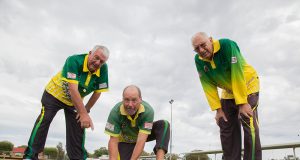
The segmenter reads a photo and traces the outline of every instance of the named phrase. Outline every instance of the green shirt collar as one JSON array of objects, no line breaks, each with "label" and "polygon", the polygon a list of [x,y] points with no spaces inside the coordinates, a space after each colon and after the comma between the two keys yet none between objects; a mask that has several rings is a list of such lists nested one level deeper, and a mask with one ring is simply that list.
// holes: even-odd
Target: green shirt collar
[{"label": "green shirt collar", "polygon": [[140,113],[145,112],[145,108],[144,105],[140,104],[140,106],[133,120],[132,117],[130,115],[129,116],[125,110],[123,103],[120,108],[120,110],[121,114],[127,117],[131,122],[131,126],[134,127],[136,126],[136,120],[138,117]]}]

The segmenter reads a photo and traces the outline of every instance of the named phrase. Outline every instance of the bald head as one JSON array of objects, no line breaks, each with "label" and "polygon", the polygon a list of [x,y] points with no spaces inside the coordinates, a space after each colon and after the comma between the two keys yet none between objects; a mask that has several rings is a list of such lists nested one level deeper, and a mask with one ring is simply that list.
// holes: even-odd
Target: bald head
[{"label": "bald head", "polygon": [[141,97],[141,93],[140,88],[134,85],[130,85],[126,87],[125,87],[123,91],[123,98],[125,94],[129,92],[136,92],[140,99]]}]

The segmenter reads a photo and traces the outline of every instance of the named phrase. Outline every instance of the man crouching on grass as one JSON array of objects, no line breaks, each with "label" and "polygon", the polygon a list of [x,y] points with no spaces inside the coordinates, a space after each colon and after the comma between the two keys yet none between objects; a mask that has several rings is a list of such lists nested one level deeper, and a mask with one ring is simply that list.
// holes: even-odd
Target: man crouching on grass
[{"label": "man crouching on grass", "polygon": [[170,129],[168,121],[162,120],[157,121],[153,122],[154,116],[154,112],[152,107],[146,102],[142,100],[141,92],[139,88],[134,85],[130,85],[125,88],[123,92],[123,101],[116,104],[112,109],[108,118],[107,123],[105,129],[106,134],[110,135],[110,139],[108,145],[109,154],[110,160],[115,160],[119,159],[124,160],[137,160],[143,151],[146,141],[156,140],[156,144],[154,148],[154,152],[157,160],[163,160],[164,156],[167,152],[170,135]]}]

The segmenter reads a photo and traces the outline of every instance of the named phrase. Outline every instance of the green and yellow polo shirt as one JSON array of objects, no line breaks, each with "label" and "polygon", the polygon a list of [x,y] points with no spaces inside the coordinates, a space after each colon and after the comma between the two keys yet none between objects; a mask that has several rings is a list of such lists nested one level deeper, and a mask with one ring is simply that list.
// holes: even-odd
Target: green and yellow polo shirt
[{"label": "green and yellow polo shirt", "polygon": [[138,134],[140,132],[147,134],[151,134],[152,124],[153,126],[154,113],[153,109],[147,102],[143,101],[142,102],[134,118],[127,114],[125,110],[124,106],[121,101],[115,105],[111,111],[107,121],[105,129],[105,133],[111,136],[118,137],[119,137],[119,142],[134,143],[136,143]]},{"label": "green and yellow polo shirt", "polygon": [[69,90],[68,83],[78,84],[78,90],[82,98],[83,98],[87,95],[92,92],[104,92],[108,90],[108,68],[106,63],[102,65],[100,69],[99,69],[93,73],[89,72],[87,64],[89,54],[85,53],[85,54],[74,55],[67,58],[62,70],[54,76],[46,86],[46,91],[55,97],[62,102],[69,106],[73,106],[70,95]]},{"label": "green and yellow polo shirt", "polygon": [[195,60],[196,66],[200,79],[201,83],[209,104],[212,110],[215,110],[222,107],[221,106],[220,100],[217,87],[222,89],[222,93],[221,98],[226,99],[235,99],[236,105],[248,103],[247,96],[252,93],[259,92],[259,81],[258,76],[254,68],[247,63],[241,54],[240,50],[238,46],[234,41],[227,39],[221,39],[219,40],[214,40],[213,43],[214,52],[213,53],[213,57],[211,61],[210,60],[202,59],[197,53],[195,56]]}]

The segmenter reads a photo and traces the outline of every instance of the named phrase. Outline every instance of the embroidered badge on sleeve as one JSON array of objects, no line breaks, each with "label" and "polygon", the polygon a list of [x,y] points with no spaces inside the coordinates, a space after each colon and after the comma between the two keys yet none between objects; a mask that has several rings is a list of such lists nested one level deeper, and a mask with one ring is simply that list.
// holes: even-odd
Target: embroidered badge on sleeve
[{"label": "embroidered badge on sleeve", "polygon": [[198,74],[201,79],[202,75],[200,71],[199,70]]},{"label": "embroidered badge on sleeve", "polygon": [[108,122],[107,121],[105,128],[111,131],[114,131],[114,125]]},{"label": "embroidered badge on sleeve", "polygon": [[232,57],[232,62],[230,63],[234,63],[232,64],[237,63],[237,57],[233,56],[235,57]]},{"label": "embroidered badge on sleeve", "polygon": [[107,83],[101,83],[100,85],[99,83],[99,88],[102,89],[103,88],[107,88]]},{"label": "embroidered badge on sleeve", "polygon": [[71,72],[67,72],[67,78],[74,79],[76,79],[76,74]]},{"label": "embroidered badge on sleeve", "polygon": [[152,129],[153,123],[145,122],[144,124],[144,128],[148,129]]}]

